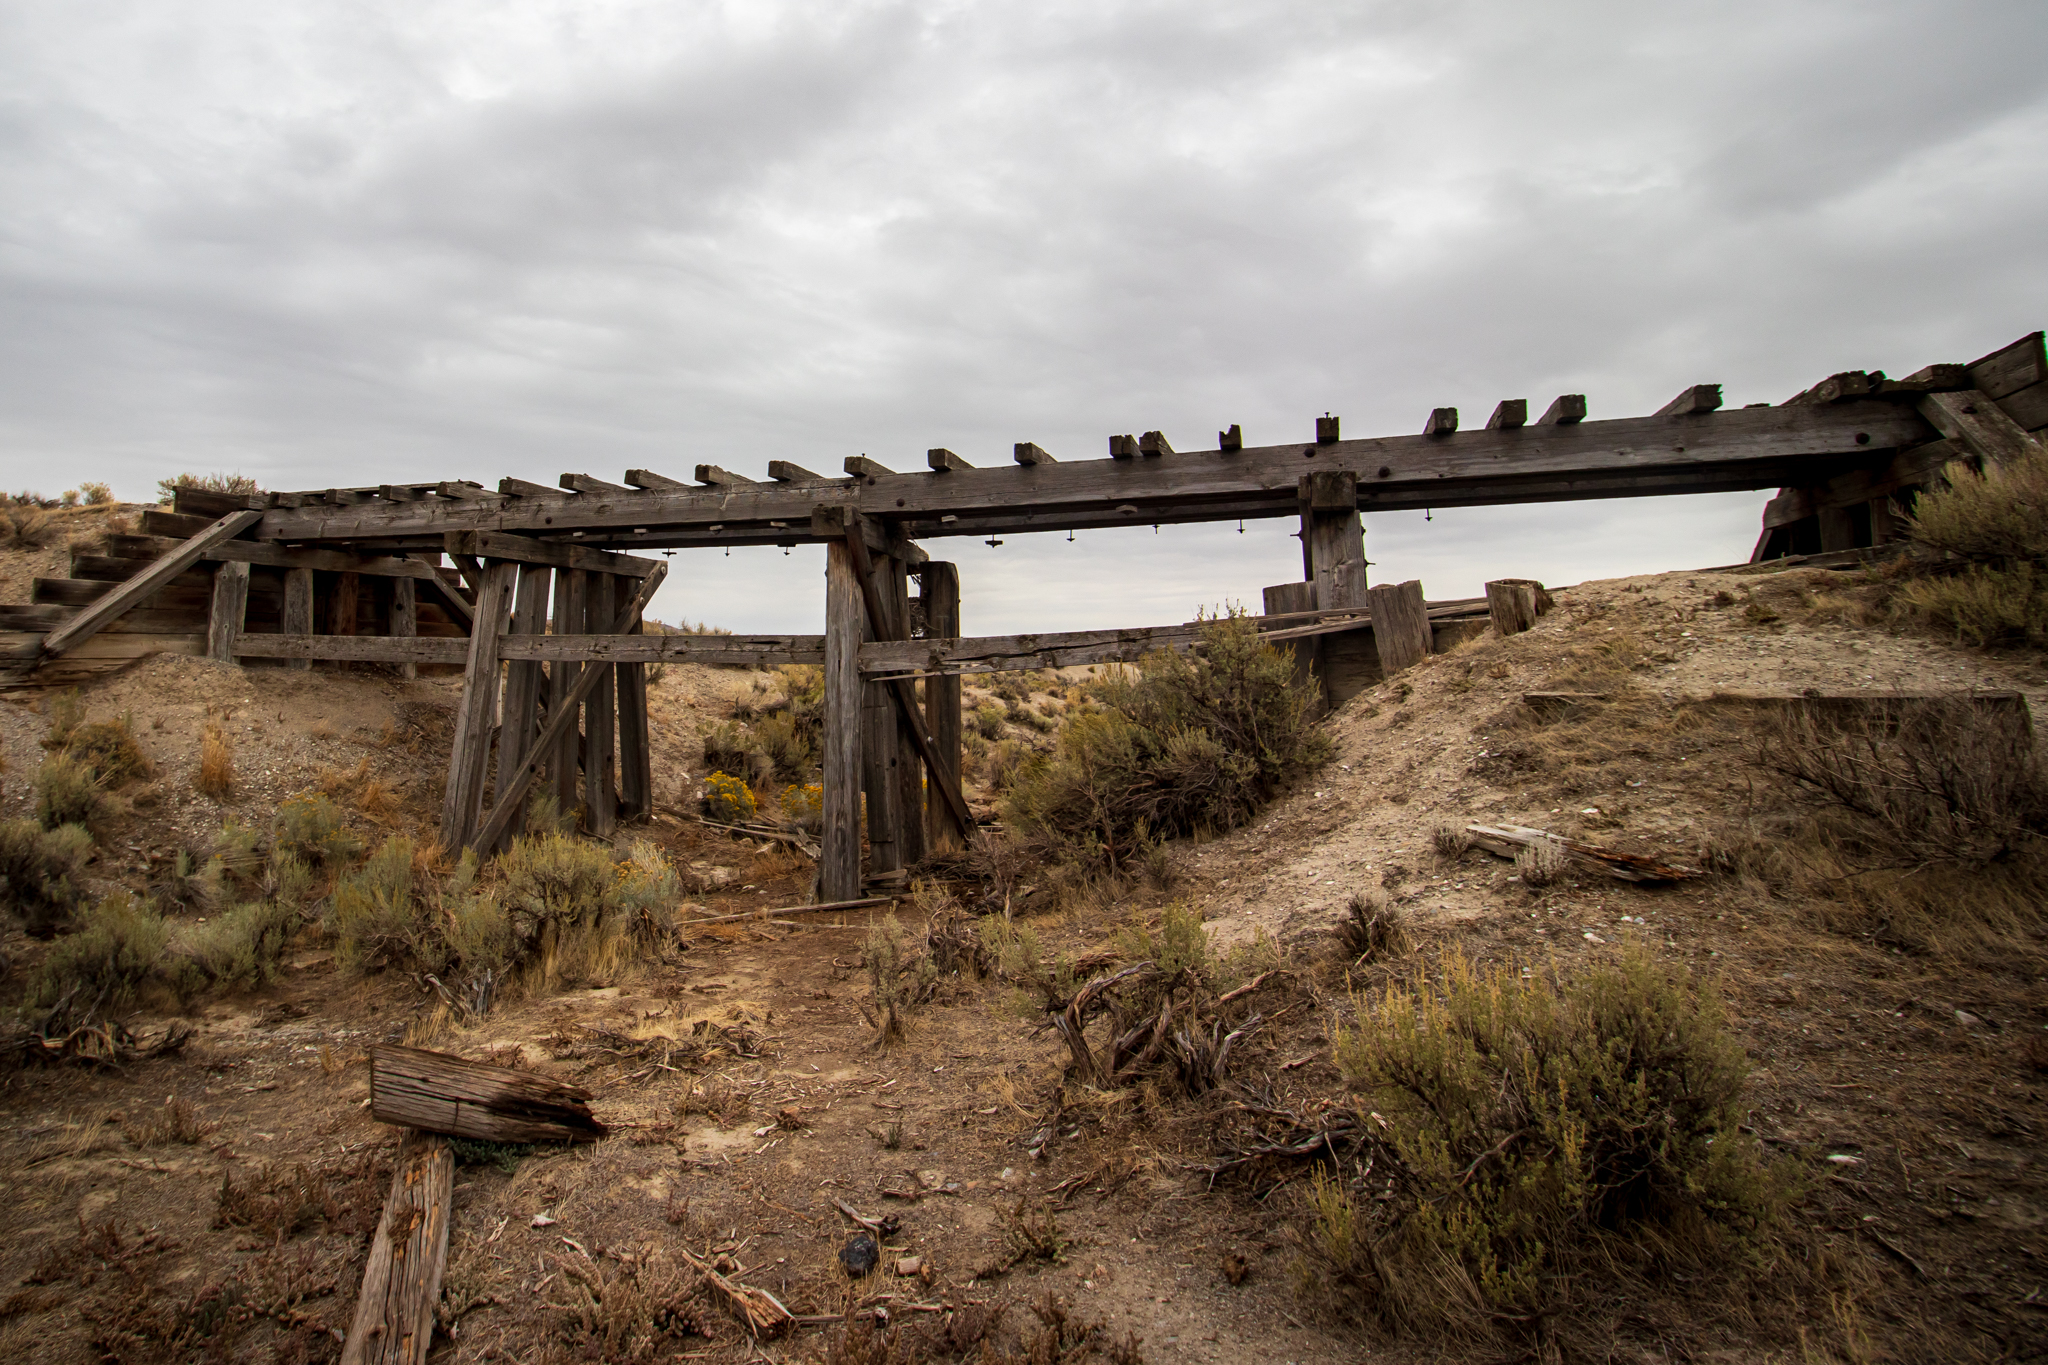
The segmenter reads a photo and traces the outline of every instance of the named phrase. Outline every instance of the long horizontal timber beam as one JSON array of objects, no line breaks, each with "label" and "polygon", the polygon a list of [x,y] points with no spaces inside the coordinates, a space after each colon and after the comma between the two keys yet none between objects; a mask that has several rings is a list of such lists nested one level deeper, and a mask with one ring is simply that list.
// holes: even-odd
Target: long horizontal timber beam
[{"label": "long horizontal timber beam", "polygon": [[1297,514],[1300,477],[1312,471],[1342,469],[1354,475],[1365,511],[1809,485],[1940,435],[1909,403],[1855,398],[1830,404],[1756,408],[1317,443],[917,473],[865,473],[845,482],[804,485],[773,483],[609,493],[556,493],[474,500],[387,501],[270,509],[256,535],[286,542],[427,538],[436,544],[450,531],[490,531],[606,546],[818,542],[831,538],[811,523],[814,509],[836,509],[896,523],[906,532],[929,537],[1089,526]]},{"label": "long horizontal timber beam", "polygon": [[242,634],[235,638],[234,652],[237,657],[406,663],[466,664],[470,640],[462,637],[343,636],[294,634]]},{"label": "long horizontal timber beam", "polygon": [[822,664],[824,657],[823,636],[623,635],[529,635],[509,634],[499,638],[498,655],[501,660],[532,661],[592,661],[616,663],[646,663],[667,662],[770,667],[782,664]]}]

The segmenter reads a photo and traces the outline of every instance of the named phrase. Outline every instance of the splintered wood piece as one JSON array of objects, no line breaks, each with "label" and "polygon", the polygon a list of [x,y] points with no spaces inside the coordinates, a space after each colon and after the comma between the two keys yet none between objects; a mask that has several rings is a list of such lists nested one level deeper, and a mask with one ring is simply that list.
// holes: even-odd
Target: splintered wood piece
[{"label": "splintered wood piece", "polygon": [[1939,363],[1927,366],[1901,379],[1895,380],[1887,379],[1880,387],[1880,392],[1887,395],[1920,392],[1932,392],[1979,387],[1971,382],[1969,367],[1958,363]]},{"label": "splintered wood piece", "polygon": [[1155,430],[1142,433],[1139,442],[1139,451],[1142,456],[1153,457],[1174,453],[1174,450],[1162,431]]},{"label": "splintered wood piece", "polygon": [[1522,847],[1548,843],[1561,848],[1571,857],[1619,879],[1633,882],[1683,880],[1707,875],[1703,871],[1643,855],[1624,853],[1526,827],[1471,824],[1466,829],[1474,844],[1498,855],[1513,859]]},{"label": "splintered wood piece", "polygon": [[342,1365],[421,1365],[426,1359],[434,1330],[452,1219],[453,1154],[445,1138],[408,1132],[401,1141],[393,1181],[369,1254],[355,1314],[341,1354]]},{"label": "splintered wood piece", "polygon": [[770,479],[779,482],[823,482],[825,477],[786,460],[770,459],[767,469]]},{"label": "splintered wood piece", "polygon": [[504,495],[514,497],[530,497],[559,498],[563,496],[562,490],[538,483],[510,476],[500,478],[498,492]]},{"label": "splintered wood piece", "polygon": [[1014,442],[1013,455],[1015,463],[1026,466],[1047,465],[1057,463],[1054,457],[1033,442]]},{"label": "splintered wood piece", "polygon": [[700,464],[695,467],[694,476],[699,484],[716,487],[735,487],[751,485],[758,481],[731,472],[713,464]]},{"label": "splintered wood piece", "polygon": [[1505,638],[1531,629],[1537,622],[1535,591],[1527,585],[1509,581],[1493,581],[1485,584],[1489,615],[1495,631]]},{"label": "splintered wood piece", "polygon": [[755,1338],[773,1338],[789,1330],[798,1321],[781,1302],[765,1290],[723,1276],[708,1262],[698,1257],[685,1247],[678,1246],[678,1252],[712,1289],[722,1296],[730,1309]]},{"label": "splintered wood piece", "polygon": [[1918,410],[1942,435],[1956,441],[1984,461],[2000,464],[2041,449],[2037,442],[1981,390],[1929,393],[1917,401]]},{"label": "splintered wood piece", "polygon": [[844,473],[849,476],[874,478],[890,476],[895,472],[863,455],[846,457],[843,465]]},{"label": "splintered wood piece", "polygon": [[1118,460],[1137,458],[1139,451],[1136,437],[1129,434],[1109,436],[1109,454],[1111,459]]},{"label": "splintered wood piece", "polygon": [[1489,430],[1508,430],[1523,427],[1527,422],[1528,405],[1526,399],[1500,400],[1485,426]]},{"label": "splintered wood piece", "polygon": [[604,1138],[609,1130],[589,1112],[589,1091],[530,1072],[469,1061],[439,1052],[388,1045],[373,1048],[371,1055],[371,1113],[378,1121],[456,1137],[503,1142],[578,1142]]},{"label": "splintered wood piece", "polygon": [[1584,394],[1563,394],[1555,398],[1536,423],[1540,426],[1559,425],[1572,425],[1583,421],[1587,414],[1587,402]]},{"label": "splintered wood piece", "polygon": [[624,478],[626,483],[637,489],[653,491],[688,491],[692,485],[649,470],[641,469],[630,469],[625,471]]},{"label": "splintered wood piece", "polygon": [[57,654],[94,636],[106,625],[163,588],[196,563],[211,545],[233,538],[260,520],[263,514],[250,508],[228,513],[104,596],[44,638],[41,648],[45,654]]},{"label": "splintered wood piece", "polygon": [[974,468],[968,462],[947,448],[929,448],[927,454],[928,465],[933,471],[942,472]]},{"label": "splintered wood piece", "polygon": [[570,472],[561,474],[558,481],[561,488],[572,492],[586,494],[632,494],[635,490],[630,487],[601,480],[587,474]]},{"label": "splintered wood piece", "polygon": [[1240,452],[1244,446],[1243,432],[1240,424],[1232,424],[1229,428],[1218,433],[1218,447],[1220,452]]},{"label": "splintered wood piece", "polygon": [[1436,437],[1447,436],[1456,432],[1459,427],[1459,415],[1456,407],[1439,407],[1432,410],[1423,430],[1423,436]]},{"label": "splintered wood piece", "polygon": [[1722,405],[1722,393],[1720,384],[1695,384],[1681,391],[1675,398],[1659,409],[1655,415],[1659,417],[1707,413],[1719,409]]}]

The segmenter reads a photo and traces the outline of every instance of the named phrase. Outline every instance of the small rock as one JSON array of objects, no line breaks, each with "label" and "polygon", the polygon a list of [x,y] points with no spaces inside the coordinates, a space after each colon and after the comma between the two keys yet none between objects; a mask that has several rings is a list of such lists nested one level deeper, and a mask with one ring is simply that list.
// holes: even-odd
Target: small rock
[{"label": "small rock", "polygon": [[879,1247],[873,1237],[864,1232],[854,1236],[837,1255],[847,1273],[854,1278],[863,1277],[873,1272],[879,1262]]},{"label": "small rock", "polygon": [[553,1225],[558,1221],[544,1213],[538,1213],[533,1216],[530,1225],[536,1229]]},{"label": "small rock", "polygon": [[1953,1012],[1957,1023],[1967,1028],[1978,1026],[1982,1022],[1980,1018],[1962,1009],[1957,1009]]},{"label": "small rock", "polygon": [[894,1273],[900,1277],[919,1277],[923,1269],[923,1263],[921,1257],[901,1257],[894,1263]]}]

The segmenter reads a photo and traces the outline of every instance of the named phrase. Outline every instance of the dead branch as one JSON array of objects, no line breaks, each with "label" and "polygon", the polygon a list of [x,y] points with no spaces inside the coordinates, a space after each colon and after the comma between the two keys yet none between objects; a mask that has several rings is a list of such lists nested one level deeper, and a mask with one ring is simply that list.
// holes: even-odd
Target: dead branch
[{"label": "dead branch", "polygon": [[774,1338],[796,1324],[797,1318],[768,1291],[740,1283],[719,1273],[708,1263],[684,1247],[678,1247],[679,1253],[707,1284],[724,1298],[728,1307],[757,1339]]}]

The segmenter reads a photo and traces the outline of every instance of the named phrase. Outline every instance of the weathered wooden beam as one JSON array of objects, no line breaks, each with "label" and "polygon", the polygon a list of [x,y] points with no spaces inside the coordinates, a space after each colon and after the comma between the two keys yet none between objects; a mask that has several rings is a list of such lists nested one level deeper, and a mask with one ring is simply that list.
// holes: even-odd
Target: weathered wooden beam
[{"label": "weathered wooden beam", "polygon": [[[547,686],[543,665],[536,661],[514,662],[505,669],[505,695],[500,719],[497,765],[502,775],[520,766],[536,740],[541,724],[541,699]],[[500,638],[541,637],[547,629],[548,605],[553,569],[529,564],[521,566],[508,635]],[[517,811],[503,839],[507,840],[520,831],[521,811]]]},{"label": "weathered wooden beam", "polygon": [[1486,424],[1486,430],[1511,430],[1527,425],[1528,404],[1526,399],[1500,400]]},{"label": "weathered wooden beam", "polygon": [[262,514],[250,508],[226,514],[182,545],[98,600],[44,638],[41,649],[45,655],[57,655],[90,638],[118,616],[141,603],[194,565],[209,547],[236,536],[261,520]]},{"label": "weathered wooden beam", "polygon": [[1533,588],[1517,580],[1490,581],[1485,585],[1489,616],[1494,630],[1503,638],[1533,629],[1537,619],[1536,596]]},{"label": "weathered wooden beam", "polygon": [[1327,413],[1315,420],[1315,440],[1318,445],[1333,445],[1341,439],[1341,418]]},{"label": "weathered wooden beam", "polygon": [[507,1143],[571,1143],[604,1138],[609,1131],[588,1109],[589,1091],[533,1072],[469,1061],[443,1053],[382,1044],[371,1050],[371,1116],[380,1122],[458,1137]]},{"label": "weathered wooden beam", "polygon": [[768,464],[768,472],[771,479],[779,482],[814,483],[827,481],[827,476],[820,475],[786,460],[771,459]]},{"label": "weathered wooden beam", "polygon": [[862,691],[858,659],[865,622],[861,591],[849,541],[841,540],[827,545],[824,657],[823,816],[819,870],[821,898],[830,903],[858,898],[862,888],[859,827],[861,755],[859,721]]},{"label": "weathered wooden beam", "polygon": [[561,488],[579,494],[618,495],[630,495],[636,492],[635,488],[598,479],[586,473],[565,472],[559,476],[558,483]]},{"label": "weathered wooden beam", "polygon": [[1229,428],[1218,432],[1218,453],[1232,453],[1241,452],[1244,448],[1243,432],[1240,424],[1232,424]]},{"label": "weathered wooden beam", "polygon": [[1174,454],[1174,449],[1162,431],[1155,430],[1142,433],[1139,439],[1139,453],[1141,457],[1155,457]]},{"label": "weathered wooden beam", "polygon": [[462,664],[467,660],[470,642],[462,638],[442,637],[341,636],[305,633],[243,633],[237,637],[233,651],[237,658],[273,658],[300,661],[312,660],[427,664]]},{"label": "weathered wooden beam", "polygon": [[2039,443],[1979,389],[1925,394],[1915,404],[1922,416],[1944,436],[1958,442],[1976,456],[1989,463],[2002,464],[2040,450]]},{"label": "weathered wooden beam", "polygon": [[356,1308],[340,1357],[342,1365],[424,1365],[433,1338],[451,1227],[454,1156],[444,1137],[408,1132],[400,1141],[392,1185],[371,1245]]},{"label": "weathered wooden beam", "polygon": [[[511,775],[500,779],[495,806],[480,824],[473,845],[484,849],[493,846],[522,804],[542,761],[550,754],[574,753],[576,716],[583,701],[598,684],[604,671],[596,667],[581,669],[559,702],[551,704],[547,726]],[[613,633],[622,633],[639,619],[667,572],[664,564],[660,571],[642,579],[630,602],[613,620]],[[573,777],[573,769],[563,765],[568,776]],[[566,573],[577,576],[582,572],[570,570]]]},{"label": "weathered wooden beam", "polygon": [[545,499],[563,495],[557,490],[546,485],[510,476],[500,478],[498,490],[503,495],[519,498]]},{"label": "weathered wooden beam", "polygon": [[932,471],[945,472],[971,469],[975,467],[947,448],[929,448],[927,455],[927,462]]},{"label": "weathered wooden beam", "polygon": [[436,485],[435,491],[439,497],[457,502],[491,504],[502,501],[502,495],[491,492],[472,481],[444,481]]},{"label": "weathered wooden beam", "polygon": [[748,486],[755,485],[757,481],[711,464],[700,464],[695,467],[695,478],[699,484],[720,488]]},{"label": "weathered wooden beam", "polygon": [[[619,787],[622,817],[638,821],[653,812],[653,785],[646,668],[645,664],[620,664],[615,668],[619,735]],[[643,638],[644,621],[637,619],[628,627],[626,638]]]},{"label": "weathered wooden beam", "polygon": [[1448,436],[1457,432],[1459,428],[1459,413],[1456,407],[1438,407],[1433,408],[1423,430],[1423,436],[1432,438]]},{"label": "weathered wooden beam", "polygon": [[247,606],[249,583],[249,567],[246,563],[231,562],[221,564],[215,571],[211,605],[209,610],[207,656],[216,662],[233,663],[235,658],[235,646],[242,632]]},{"label": "weathered wooden beam", "polygon": [[[306,568],[291,568],[285,572],[285,590],[281,616],[281,629],[287,635],[312,637],[314,621],[314,585],[313,570]],[[310,659],[299,655],[288,667],[296,671],[309,671],[311,666]]]},{"label": "weathered wooden beam", "polygon": [[[555,736],[540,742],[545,750],[539,760],[545,763],[559,814],[566,817],[573,813],[577,797],[580,734],[580,694],[574,691],[582,672],[581,664],[560,656],[551,663],[549,678],[549,725],[544,733]],[[555,639],[570,637],[593,638],[582,634],[591,629],[586,613],[588,571],[568,568],[555,573],[552,627]],[[520,642],[505,640],[500,646]],[[569,699],[574,696],[579,698],[573,705]]]},{"label": "weathered wooden beam", "polygon": [[536,637],[508,635],[498,642],[501,660],[597,661],[615,664],[670,662],[771,667],[780,664],[819,664],[824,658],[824,636],[737,636],[684,634],[628,635],[565,634]]},{"label": "weathered wooden beam", "polygon": [[1718,384],[1695,384],[1687,387],[1656,412],[1659,417],[1702,414],[1713,412],[1722,406],[1722,386]]},{"label": "weathered wooden beam", "polygon": [[1027,466],[1048,465],[1057,463],[1056,459],[1041,447],[1031,442],[1016,442],[1013,448],[1013,457],[1016,464]]},{"label": "weathered wooden beam", "polygon": [[446,553],[477,558],[490,558],[558,568],[573,568],[642,577],[653,571],[660,561],[609,552],[571,543],[537,540],[530,537],[475,531],[456,531],[445,534]]},{"label": "weathered wooden beam", "polygon": [[[616,670],[611,664],[597,662],[586,664],[585,672],[596,670],[597,684],[586,693],[584,715],[584,801],[586,825],[591,834],[606,839],[615,831],[619,804],[616,788]],[[592,573],[589,582],[589,614],[596,621],[610,621],[616,606],[616,589],[621,580],[609,573]]]},{"label": "weathered wooden beam", "polygon": [[1967,368],[1972,386],[1993,400],[2001,400],[2033,385],[2048,383],[2048,346],[2044,346],[2044,332],[2036,331],[1971,363]]},{"label": "weathered wooden beam", "polygon": [[[956,785],[961,777],[961,748],[964,731],[962,682],[957,675],[927,678],[923,684],[926,721],[934,746]],[[927,638],[957,639],[961,632],[960,586],[957,565],[930,561],[919,572]],[[939,799],[925,802],[925,843],[929,852],[953,851],[963,847],[970,830],[962,826],[947,804]]]},{"label": "weathered wooden beam", "polygon": [[1850,470],[1815,488],[1786,489],[1766,505],[1762,525],[1767,530],[1787,526],[1817,514],[1822,507],[1853,506],[1912,487],[1927,484],[1940,477],[1945,467],[1954,460],[1968,458],[1970,453],[1961,442],[1944,438],[1899,453],[1879,468]]},{"label": "weathered wooden beam", "polygon": [[692,485],[649,470],[641,469],[628,469],[624,475],[625,483],[635,489],[655,491],[687,491]]},{"label": "weathered wooden beam", "polygon": [[[418,632],[418,611],[415,579],[404,578],[391,581],[387,627],[387,637],[403,639],[417,638]],[[418,677],[417,662],[407,661],[401,664],[401,676],[409,680]]]},{"label": "weathered wooden beam", "polygon": [[893,476],[895,472],[863,455],[846,457],[843,464],[844,474],[858,479],[873,479]]},{"label": "weathered wooden beam", "polygon": [[1537,426],[1562,426],[1575,425],[1583,422],[1587,413],[1586,397],[1582,394],[1564,394],[1556,397],[1537,421]]}]

